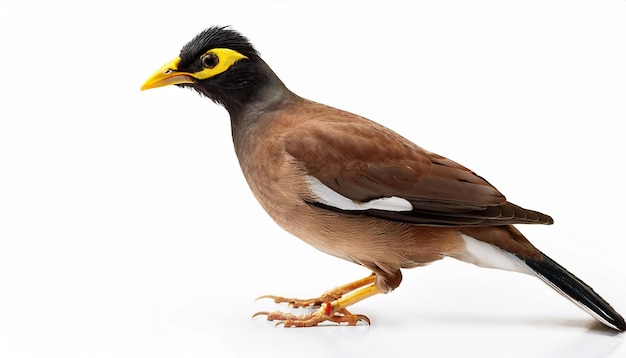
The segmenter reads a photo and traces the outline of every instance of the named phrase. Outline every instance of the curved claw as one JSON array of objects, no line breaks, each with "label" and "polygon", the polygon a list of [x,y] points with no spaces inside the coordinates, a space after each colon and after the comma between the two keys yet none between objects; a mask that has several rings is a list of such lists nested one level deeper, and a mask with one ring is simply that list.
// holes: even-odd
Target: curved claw
[{"label": "curved claw", "polygon": [[371,326],[371,322],[369,318],[367,316],[363,315],[357,314],[358,321],[362,321],[366,322],[368,326]]},{"label": "curved claw", "polygon": [[261,312],[257,312],[253,314],[252,318],[254,318],[261,315],[269,316],[270,313],[266,311],[259,311]]},{"label": "curved claw", "polygon": [[277,296],[269,295],[263,295],[258,297],[254,300],[257,301],[264,299],[273,299],[273,301],[276,297]]}]

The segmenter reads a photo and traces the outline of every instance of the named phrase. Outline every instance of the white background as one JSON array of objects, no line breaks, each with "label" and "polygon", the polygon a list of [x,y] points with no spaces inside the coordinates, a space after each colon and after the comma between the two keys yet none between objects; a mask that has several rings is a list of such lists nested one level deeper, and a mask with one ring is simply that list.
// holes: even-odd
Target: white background
[{"label": "white background", "polygon": [[189,91],[173,87],[140,92],[139,87],[154,70],[176,56],[183,45],[206,26],[229,24],[249,37],[279,76],[297,94],[378,120],[426,148],[464,164],[489,180],[515,203],[553,215],[556,225],[521,228],[537,246],[585,280],[624,314],[626,310],[624,207],[624,121],[626,117],[626,3],[622,1],[420,2],[298,3],[268,2],[0,2],[0,209],[0,357],[346,357],[382,354],[387,356],[574,357],[625,357],[624,337],[602,329],[593,319],[535,279],[518,274],[478,268],[449,259],[424,268],[406,271],[403,284],[394,293],[360,302],[352,311],[370,316],[372,326],[283,329],[251,314],[277,308],[269,302],[254,302],[261,293],[308,297],[369,274],[363,268],[322,254],[280,230],[254,201],[239,171],[230,140],[228,115],[223,109]]}]

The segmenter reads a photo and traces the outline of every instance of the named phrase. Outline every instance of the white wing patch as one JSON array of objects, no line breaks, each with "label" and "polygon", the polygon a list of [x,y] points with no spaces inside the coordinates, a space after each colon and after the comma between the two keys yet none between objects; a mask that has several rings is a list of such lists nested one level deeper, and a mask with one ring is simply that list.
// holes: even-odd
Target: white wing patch
[{"label": "white wing patch", "polygon": [[373,209],[398,212],[403,211],[409,211],[413,210],[413,206],[405,199],[396,196],[376,199],[365,202],[355,201],[336,192],[324,184],[318,179],[313,176],[307,176],[307,181],[311,190],[317,197],[319,203],[343,210],[364,210]]}]

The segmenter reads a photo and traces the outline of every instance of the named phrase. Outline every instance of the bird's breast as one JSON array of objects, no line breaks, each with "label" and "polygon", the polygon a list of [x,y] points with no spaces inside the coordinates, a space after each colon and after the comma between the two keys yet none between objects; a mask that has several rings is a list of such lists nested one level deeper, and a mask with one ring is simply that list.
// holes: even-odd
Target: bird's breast
[{"label": "bird's breast", "polygon": [[257,121],[254,125],[248,126],[243,133],[234,133],[233,139],[237,156],[244,176],[252,192],[260,204],[278,224],[286,228],[291,222],[299,220],[295,213],[300,213],[307,208],[305,201],[311,194],[306,182],[304,169],[286,152],[284,143],[280,134],[287,129],[285,124],[279,121],[268,121],[264,123]]}]

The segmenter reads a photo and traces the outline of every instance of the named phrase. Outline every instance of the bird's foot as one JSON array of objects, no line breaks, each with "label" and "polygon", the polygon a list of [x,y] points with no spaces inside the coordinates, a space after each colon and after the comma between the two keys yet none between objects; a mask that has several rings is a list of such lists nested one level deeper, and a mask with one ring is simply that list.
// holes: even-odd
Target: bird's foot
[{"label": "bird's foot", "polygon": [[365,278],[355,281],[345,285],[336,287],[327,291],[320,296],[315,298],[306,299],[288,298],[280,296],[270,295],[264,295],[257,298],[256,300],[265,299],[271,299],[276,303],[285,303],[295,308],[319,308],[325,303],[335,301],[341,298],[345,294],[356,290],[374,282],[375,278],[373,274]]},{"label": "bird's foot", "polygon": [[288,298],[280,296],[270,295],[264,295],[257,298],[257,300],[264,299],[272,299],[276,303],[286,303],[290,306],[296,308],[320,308],[324,303],[334,301],[341,297],[344,294],[334,289],[326,292],[319,297],[315,298],[306,299]]},{"label": "bird's foot", "polygon": [[271,312],[258,312],[252,316],[266,315],[268,321],[278,321],[278,324],[282,324],[286,327],[311,327],[323,322],[346,323],[350,326],[354,326],[361,321],[370,324],[369,318],[363,315],[353,314],[349,312],[346,308],[364,299],[383,292],[379,290],[375,283],[375,276],[371,275],[363,279],[341,286],[335,288],[326,292],[318,298],[308,299],[303,300],[269,295],[259,297],[259,299],[266,298],[271,298],[277,303],[287,303],[294,307],[302,307],[306,308],[319,307],[316,311],[300,315],[296,315],[279,311]]},{"label": "bird's foot", "polygon": [[320,323],[328,321],[340,324],[345,322],[349,326],[356,326],[360,322],[364,322],[370,325],[370,321],[368,317],[363,315],[352,314],[345,308],[333,310],[333,304],[329,302],[324,304],[317,310],[308,314],[296,315],[279,311],[271,312],[258,312],[252,316],[266,315],[268,321],[278,321],[277,325],[283,324],[286,327],[311,327],[316,326]]}]

